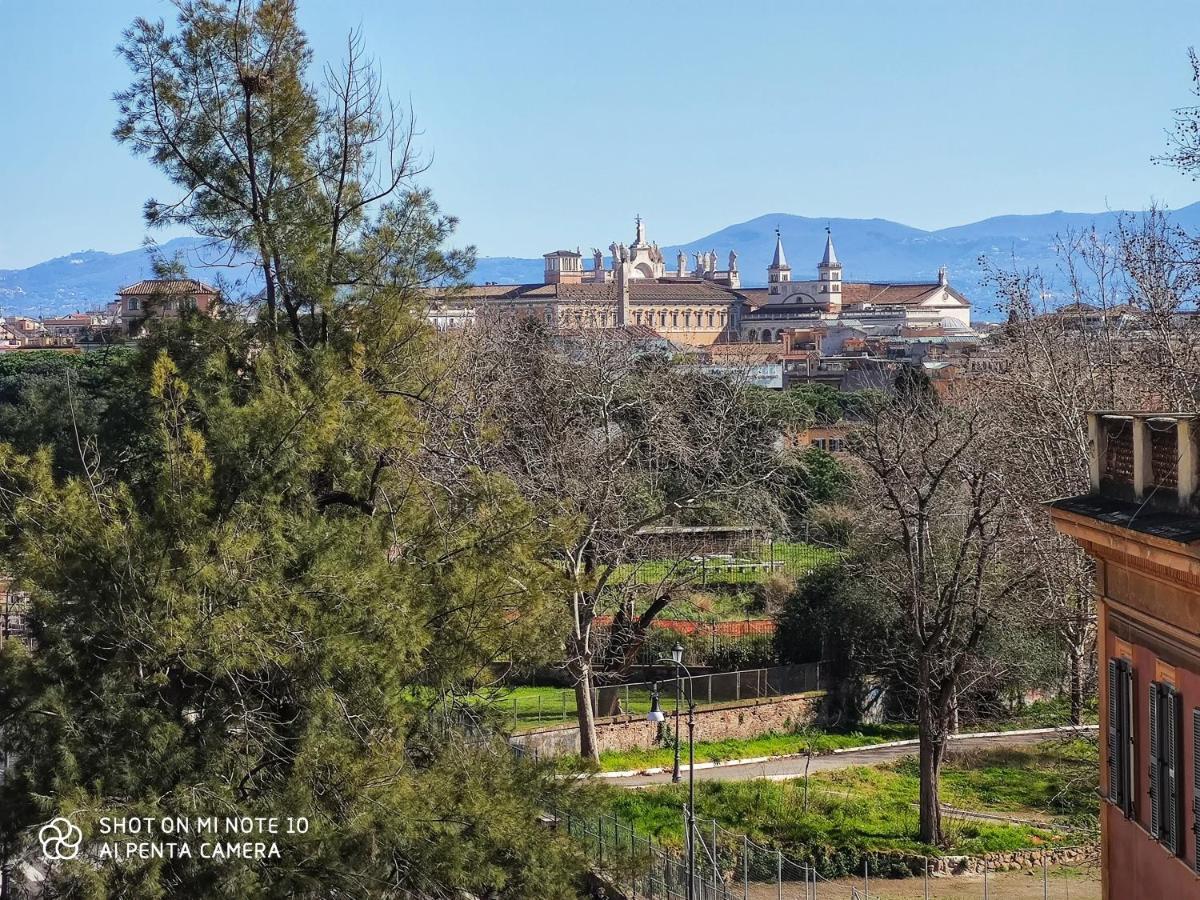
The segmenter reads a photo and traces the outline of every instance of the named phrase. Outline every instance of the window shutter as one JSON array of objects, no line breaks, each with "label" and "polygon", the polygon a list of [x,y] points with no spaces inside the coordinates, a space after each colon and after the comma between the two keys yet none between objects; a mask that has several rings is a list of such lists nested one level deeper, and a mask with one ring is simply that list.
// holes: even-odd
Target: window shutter
[{"label": "window shutter", "polygon": [[1180,698],[1176,691],[1168,686],[1164,686],[1162,699],[1164,732],[1160,737],[1163,743],[1163,780],[1162,815],[1167,847],[1175,854],[1180,852],[1181,813],[1178,770],[1181,737],[1180,722]]},{"label": "window shutter", "polygon": [[1107,769],[1108,785],[1107,796],[1109,801],[1115,804],[1121,804],[1121,777],[1120,756],[1121,758],[1119,705],[1121,683],[1120,683],[1118,661],[1111,658],[1108,662],[1108,692]]},{"label": "window shutter", "polygon": [[1193,763],[1193,796],[1192,800],[1193,822],[1193,832],[1195,836],[1195,855],[1194,864],[1196,871],[1200,872],[1200,708],[1194,708],[1192,717],[1193,741],[1192,745]]},{"label": "window shutter", "polygon": [[1149,686],[1149,702],[1148,711],[1150,739],[1149,789],[1150,799],[1150,833],[1156,840],[1162,836],[1159,788],[1160,763],[1159,758],[1159,691],[1157,682],[1151,682]]},{"label": "window shutter", "polygon": [[1135,812],[1135,791],[1137,782],[1135,768],[1136,724],[1134,714],[1134,674],[1129,662],[1123,661],[1121,668],[1121,735],[1123,742],[1121,761],[1121,785],[1124,812],[1127,817],[1132,817]]}]

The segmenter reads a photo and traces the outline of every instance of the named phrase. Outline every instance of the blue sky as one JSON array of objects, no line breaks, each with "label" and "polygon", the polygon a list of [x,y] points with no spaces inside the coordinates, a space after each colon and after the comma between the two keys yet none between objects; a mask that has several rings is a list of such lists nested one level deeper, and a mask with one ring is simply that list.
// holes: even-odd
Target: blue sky
[{"label": "blue sky", "polygon": [[[603,245],[629,231],[634,212],[646,217],[651,238],[673,244],[770,211],[819,216],[884,217],[931,229],[1000,214],[1145,206],[1152,198],[1179,207],[1200,198],[1197,184],[1149,159],[1164,149],[1173,108],[1190,102],[1187,46],[1200,40],[1200,15],[1193,2],[1029,2],[889,2],[864,0],[614,3],[477,0],[300,0],[301,17],[321,61],[337,56],[350,26],[360,26],[394,96],[413,104],[433,166],[424,178],[445,210],[462,217],[461,237],[487,255],[537,255],[556,246]],[[172,17],[166,0],[0,0],[0,268],[19,267],[73,250],[131,250],[146,234],[139,213],[146,197],[173,195],[146,161],[132,158],[109,138],[115,111],[111,97],[129,78],[112,49],[133,16]]]}]

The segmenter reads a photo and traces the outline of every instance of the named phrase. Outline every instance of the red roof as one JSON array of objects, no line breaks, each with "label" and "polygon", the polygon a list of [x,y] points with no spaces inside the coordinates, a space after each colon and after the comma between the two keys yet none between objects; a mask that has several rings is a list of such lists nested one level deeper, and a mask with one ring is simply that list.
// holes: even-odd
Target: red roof
[{"label": "red roof", "polygon": [[141,281],[121,289],[117,292],[117,296],[161,296],[166,295],[219,294],[217,289],[203,282],[192,279],[173,280],[169,279],[151,279]]}]

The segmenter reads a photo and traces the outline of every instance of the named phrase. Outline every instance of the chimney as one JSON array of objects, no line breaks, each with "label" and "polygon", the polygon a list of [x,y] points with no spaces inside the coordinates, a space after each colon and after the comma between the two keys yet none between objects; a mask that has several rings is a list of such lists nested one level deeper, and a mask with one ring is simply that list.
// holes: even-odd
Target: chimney
[{"label": "chimney", "polygon": [[1088,414],[1091,493],[1141,502],[1160,509],[1197,511],[1197,489],[1200,484],[1196,438],[1199,421],[1195,415],[1145,412],[1094,412]]}]

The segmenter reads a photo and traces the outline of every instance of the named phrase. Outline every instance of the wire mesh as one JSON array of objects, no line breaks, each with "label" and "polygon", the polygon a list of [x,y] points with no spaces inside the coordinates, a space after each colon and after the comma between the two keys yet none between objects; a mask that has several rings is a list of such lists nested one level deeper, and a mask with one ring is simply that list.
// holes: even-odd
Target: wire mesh
[{"label": "wire mesh", "polygon": [[[763,845],[745,835],[721,827],[714,819],[697,819],[693,836],[692,896],[697,900],[891,900],[1084,900],[1099,897],[1099,853],[1097,847],[1065,848],[1026,856],[1019,867],[1010,857],[976,859],[962,864],[971,870],[966,874],[941,874],[940,860],[907,857],[910,878],[880,878],[888,857],[866,854],[861,872],[830,876],[818,860],[801,861],[785,855],[780,848]],[[632,825],[609,815],[582,816],[556,813],[553,820],[586,848],[596,874],[628,900],[683,900],[688,897],[688,870],[686,849],[664,847],[651,837],[637,833]]]}]

